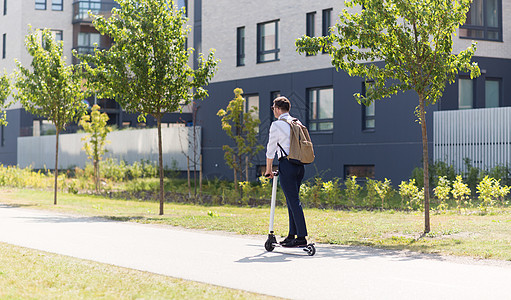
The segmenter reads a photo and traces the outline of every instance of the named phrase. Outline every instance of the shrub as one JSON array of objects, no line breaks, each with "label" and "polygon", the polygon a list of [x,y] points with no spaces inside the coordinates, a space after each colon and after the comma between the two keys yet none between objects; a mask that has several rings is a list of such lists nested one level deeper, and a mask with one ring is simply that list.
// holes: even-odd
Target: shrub
[{"label": "shrub", "polygon": [[352,175],[349,179],[346,179],[345,184],[346,188],[345,190],[345,194],[347,198],[351,203],[353,205],[355,205],[355,199],[356,201],[360,192],[361,188],[362,187],[357,184],[356,176]]},{"label": "shrub", "polygon": [[406,202],[408,207],[410,207],[410,203],[412,202],[412,199],[416,198],[418,193],[419,193],[419,190],[416,184],[415,179],[410,179],[408,182],[402,181],[400,185],[399,186],[399,193],[401,197],[401,206],[404,207],[403,202],[403,200],[407,200]]},{"label": "shrub", "polygon": [[252,187],[251,182],[247,181],[240,181],[238,183],[241,189],[242,195],[241,200],[243,205],[248,205],[250,197],[251,196],[253,192],[253,188]]},{"label": "shrub", "polygon": [[269,178],[262,175],[259,178],[261,192],[260,193],[260,199],[271,199],[272,187],[272,180]]},{"label": "shrub", "polygon": [[372,207],[376,205],[377,197],[378,199],[378,194],[376,190],[376,186],[378,183],[378,181],[368,178],[366,178],[366,183],[365,187],[366,187],[367,194],[364,200],[367,205]]},{"label": "shrub", "polygon": [[378,195],[382,202],[381,207],[383,211],[384,207],[385,200],[392,196],[394,192],[394,191],[391,185],[391,181],[388,179],[386,177],[384,182],[379,181],[378,180],[376,186],[375,184],[375,189]]},{"label": "shrub", "polygon": [[321,207],[322,197],[322,178],[318,177],[314,178],[314,184],[311,186],[310,191],[310,205],[313,207],[319,208]]},{"label": "shrub", "polygon": [[504,206],[509,203],[507,202],[509,201],[505,201],[505,198],[509,193],[511,189],[511,187],[506,185],[503,185],[502,187],[501,185],[497,192],[497,194],[501,202],[501,205]]},{"label": "shrub", "polygon": [[509,167],[504,165],[497,165],[489,171],[488,175],[493,178],[497,178],[501,180],[501,184],[505,186],[507,186],[511,185],[511,171]]},{"label": "shrub", "polygon": [[338,178],[334,178],[336,179],[327,182],[323,182],[322,192],[324,193],[326,205],[330,207],[334,207],[338,204],[340,203],[341,194],[339,180]]},{"label": "shrub", "polygon": [[449,165],[446,163],[441,161],[437,161],[430,166],[431,172],[432,178],[433,176],[432,184],[433,186],[437,186],[439,182],[441,177],[445,177],[448,181],[454,181],[456,176],[456,171],[453,165]]},{"label": "shrub", "polygon": [[309,207],[310,205],[309,201],[311,194],[311,188],[309,183],[307,182],[301,184],[299,192],[299,194],[300,200],[303,206]]},{"label": "shrub", "polygon": [[119,161],[117,164],[117,160],[110,158],[105,160],[101,163],[101,167],[100,171],[102,172],[104,178],[110,179],[116,182],[124,181],[126,178],[127,170],[126,163],[123,161]]},{"label": "shrub", "polygon": [[437,207],[437,210],[442,210],[446,211],[448,207],[447,202],[449,200],[451,191],[450,182],[447,178],[446,176],[442,176],[438,178],[438,184],[436,188],[434,188],[434,193],[436,197],[439,201],[439,203]]},{"label": "shrub", "polygon": [[494,201],[498,196],[500,188],[499,182],[494,179],[489,177],[490,176],[485,176],[479,183],[476,188],[477,188],[477,192],[481,201],[479,206],[482,211],[485,212],[490,208],[494,207]]},{"label": "shrub", "polygon": [[471,191],[476,191],[476,188],[480,179],[480,175],[481,171],[479,168],[472,166],[470,159],[466,158],[464,159],[464,163],[466,166],[467,172],[465,176],[468,185]]},{"label": "shrub", "polygon": [[458,212],[461,212],[461,206],[462,202],[465,206],[467,205],[469,200],[469,196],[471,195],[471,191],[467,184],[463,183],[462,178],[462,176],[458,175],[452,185],[452,192],[451,190],[454,200],[456,201],[457,205]]}]

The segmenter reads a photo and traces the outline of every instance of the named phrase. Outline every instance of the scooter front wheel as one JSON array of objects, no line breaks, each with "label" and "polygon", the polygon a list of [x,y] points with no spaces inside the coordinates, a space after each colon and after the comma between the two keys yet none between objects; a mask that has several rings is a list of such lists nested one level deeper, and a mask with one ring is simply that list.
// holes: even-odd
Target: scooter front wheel
[{"label": "scooter front wheel", "polygon": [[275,248],[273,244],[271,239],[268,239],[265,243],[265,248],[268,252],[272,252],[274,249]]}]

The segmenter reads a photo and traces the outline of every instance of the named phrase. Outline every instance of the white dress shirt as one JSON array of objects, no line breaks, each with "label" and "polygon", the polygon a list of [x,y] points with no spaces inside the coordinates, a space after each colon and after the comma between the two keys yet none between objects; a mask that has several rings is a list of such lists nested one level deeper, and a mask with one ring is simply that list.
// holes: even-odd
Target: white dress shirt
[{"label": "white dress shirt", "polygon": [[269,132],[269,138],[268,142],[267,147],[266,157],[270,159],[274,159],[276,152],[279,159],[285,155],[281,150],[277,143],[282,147],[287,154],[289,154],[290,146],[290,125],[284,120],[290,120],[295,119],[288,113],[282,113],[277,121],[272,122]]}]

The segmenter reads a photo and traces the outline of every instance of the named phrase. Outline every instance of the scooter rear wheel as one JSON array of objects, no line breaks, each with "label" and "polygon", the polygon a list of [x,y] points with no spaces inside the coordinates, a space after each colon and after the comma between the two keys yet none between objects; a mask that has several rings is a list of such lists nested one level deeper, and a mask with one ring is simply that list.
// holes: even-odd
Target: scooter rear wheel
[{"label": "scooter rear wheel", "polygon": [[308,245],[304,248],[304,252],[305,250],[309,256],[313,256],[316,252],[316,250],[314,246],[315,245]]}]

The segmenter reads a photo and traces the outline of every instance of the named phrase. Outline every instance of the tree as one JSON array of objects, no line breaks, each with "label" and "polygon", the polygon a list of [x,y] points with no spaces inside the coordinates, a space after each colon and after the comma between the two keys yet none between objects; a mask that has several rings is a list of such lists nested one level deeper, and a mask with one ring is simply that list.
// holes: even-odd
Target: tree
[{"label": "tree", "polygon": [[310,54],[325,50],[332,58],[332,63],[336,68],[344,70],[351,76],[363,77],[367,82],[374,81],[366,95],[354,94],[357,101],[369,106],[372,101],[393,95],[401,91],[413,90],[418,94],[418,105],[415,112],[421,127],[423,149],[424,181],[425,233],[430,232],[429,211],[429,200],[428,149],[425,112],[426,106],[433,104],[441,97],[446,83],[453,83],[460,71],[470,72],[471,78],[479,76],[480,71],[476,63],[470,63],[476,48],[474,42],[470,47],[456,55],[452,53],[455,30],[464,22],[472,0],[418,0],[414,1],[398,0],[346,0],[346,6],[352,9],[363,7],[358,13],[349,13],[347,9],[342,10],[339,21],[326,37],[301,37],[296,42],[297,52]]},{"label": "tree", "polygon": [[99,193],[99,179],[100,175],[99,168],[99,164],[106,151],[105,147],[108,142],[106,139],[107,134],[112,131],[112,127],[106,126],[109,119],[107,113],[100,113],[100,107],[97,105],[93,105],[90,115],[83,115],[78,124],[89,134],[82,138],[82,141],[90,140],[85,143],[83,148],[88,156],[89,159],[93,161],[95,182],[96,192]]},{"label": "tree", "polygon": [[218,62],[214,58],[214,49],[206,59],[200,54],[198,60],[198,67],[194,70],[188,64],[193,48],[185,49],[186,39],[189,28],[185,28],[184,10],[176,10],[173,0],[117,0],[121,9],[113,9],[111,18],[106,19],[102,16],[93,16],[93,25],[101,34],[110,36],[115,42],[109,50],[105,51],[96,50],[94,58],[87,61],[98,67],[91,70],[95,77],[95,82],[99,84],[98,90],[101,97],[114,97],[127,112],[140,113],[139,120],[145,122],[147,114],[152,116],[157,120],[159,159],[160,183],[160,216],[164,213],[163,207],[164,199],[161,123],[164,114],[179,111],[193,99],[204,99],[208,94],[204,88],[213,76]]},{"label": "tree", "polygon": [[[0,75],[0,107],[5,109],[8,105],[6,101],[11,92],[11,84],[8,75],[4,74],[5,75]],[[3,126],[7,125],[6,117],[6,113],[3,109],[0,114],[0,126]]]},{"label": "tree", "polygon": [[19,100],[26,111],[49,120],[56,126],[56,142],[55,163],[54,204],[57,205],[58,152],[59,142],[59,135],[71,122],[75,122],[85,111],[86,105],[83,101],[85,94],[83,84],[82,67],[78,65],[66,65],[65,58],[63,54],[63,42],[55,42],[49,30],[37,30],[26,36],[25,43],[29,54],[33,57],[31,67],[27,68],[17,61],[18,70],[15,85],[17,92],[14,99]]},{"label": "tree", "polygon": [[262,145],[257,145],[257,131],[260,121],[256,116],[258,111],[256,107],[251,107],[248,112],[244,112],[245,102],[246,100],[242,97],[243,91],[240,87],[234,90],[235,98],[230,101],[226,109],[221,109],[216,113],[221,118],[222,128],[232,140],[236,143],[234,148],[228,145],[222,146],[225,152],[224,157],[227,164],[233,169],[235,186],[236,190],[238,189],[238,180],[242,180],[243,176],[243,170],[247,171],[248,167],[253,166],[250,161],[252,157],[264,148]]}]

